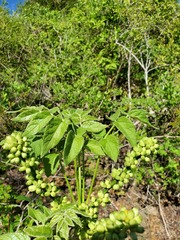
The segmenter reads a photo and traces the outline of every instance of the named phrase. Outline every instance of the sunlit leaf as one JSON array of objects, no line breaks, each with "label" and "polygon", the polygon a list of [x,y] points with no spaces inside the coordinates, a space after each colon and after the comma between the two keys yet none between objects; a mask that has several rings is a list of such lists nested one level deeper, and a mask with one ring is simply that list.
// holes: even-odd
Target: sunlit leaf
[{"label": "sunlit leaf", "polygon": [[31,120],[27,126],[23,135],[28,137],[33,136],[42,130],[49,122],[53,117],[53,115],[48,111],[44,111],[42,112],[37,114],[33,120]]},{"label": "sunlit leaf", "polygon": [[133,123],[126,117],[123,116],[118,119],[118,120],[114,122],[114,124],[118,129],[127,139],[131,145],[131,146],[135,146],[137,141],[136,138],[136,131]]},{"label": "sunlit leaf", "polygon": [[49,123],[46,129],[45,130],[43,138],[43,152],[41,157],[42,157],[51,149],[56,146],[63,137],[67,129],[69,124],[69,120],[61,121],[61,119],[59,118],[53,118]]},{"label": "sunlit leaf", "polygon": [[81,126],[82,128],[86,129],[86,131],[90,132],[95,133],[99,132],[105,129],[107,126],[101,123],[94,121],[86,121],[88,122],[84,122]]},{"label": "sunlit leaf", "polygon": [[43,160],[43,162],[45,170],[46,175],[49,176],[55,174],[58,168],[60,163],[59,164],[59,160],[58,158],[59,154],[53,153],[46,155]]},{"label": "sunlit leaf", "polygon": [[114,135],[108,135],[107,137],[100,140],[100,142],[104,151],[105,152],[107,156],[109,156],[112,160],[117,161],[119,153],[119,144],[118,137],[117,137]]},{"label": "sunlit leaf", "polygon": [[23,233],[6,233],[8,234],[4,234],[0,236],[0,240],[30,240],[30,237]]},{"label": "sunlit leaf", "polygon": [[96,140],[92,139],[91,138],[88,142],[87,146],[92,153],[102,156],[105,155],[104,151],[102,149],[102,145]]},{"label": "sunlit leaf", "polygon": [[84,144],[84,139],[82,135],[75,135],[71,134],[71,136],[68,136],[68,138],[66,140],[64,153],[64,157],[65,165],[67,166],[70,162],[76,158],[82,149],[82,148]]},{"label": "sunlit leaf", "polygon": [[138,119],[140,121],[149,125],[151,125],[149,121],[147,116],[148,114],[146,110],[140,109],[132,109],[134,110],[130,110],[128,113],[129,116],[133,118]]},{"label": "sunlit leaf", "polygon": [[37,225],[39,226],[35,226],[29,227],[24,229],[25,233],[26,233],[31,236],[34,237],[52,237],[52,228],[46,225]]}]

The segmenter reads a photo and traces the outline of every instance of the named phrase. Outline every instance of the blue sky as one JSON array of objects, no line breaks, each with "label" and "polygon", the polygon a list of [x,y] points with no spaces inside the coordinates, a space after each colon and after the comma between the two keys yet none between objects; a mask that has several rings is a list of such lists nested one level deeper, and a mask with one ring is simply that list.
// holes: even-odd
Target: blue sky
[{"label": "blue sky", "polygon": [[[25,1],[23,0],[6,0],[7,4],[8,3],[7,7],[11,12],[16,10],[16,6],[18,3],[22,3]],[[0,0],[0,4],[2,4],[3,0]]]}]

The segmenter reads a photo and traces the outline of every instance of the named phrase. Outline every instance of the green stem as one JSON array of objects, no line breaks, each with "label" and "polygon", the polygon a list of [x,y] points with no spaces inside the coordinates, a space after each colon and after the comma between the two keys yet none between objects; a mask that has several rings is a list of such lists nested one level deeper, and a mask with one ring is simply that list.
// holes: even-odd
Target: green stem
[{"label": "green stem", "polygon": [[64,175],[67,186],[72,200],[73,202],[74,203],[75,203],[75,199],[70,185],[68,178],[65,172],[64,171]]},{"label": "green stem", "polygon": [[78,175],[78,170],[77,161],[75,158],[74,163],[75,176],[76,184],[76,189],[78,200],[78,204],[79,202],[79,182],[78,178],[79,180]]},{"label": "green stem", "polygon": [[84,149],[83,147],[82,154],[82,203],[84,203],[85,199],[85,166],[84,153]]},{"label": "green stem", "polygon": [[95,169],[91,183],[90,188],[88,194],[88,196],[86,202],[88,204],[90,199],[90,195],[91,196],[94,184],[96,178],[99,165],[100,159],[99,157],[98,160],[97,160]]},{"label": "green stem", "polygon": [[78,196],[78,204],[79,206],[82,202],[82,191],[81,178],[81,166],[78,166],[78,178],[79,182],[77,183],[79,183]]},{"label": "green stem", "polygon": [[110,133],[113,129],[114,128],[114,124],[113,124],[110,129],[107,133],[104,138],[106,138]]},{"label": "green stem", "polygon": [[65,179],[69,192],[70,195],[73,203],[75,203],[76,202],[73,194],[72,189],[71,187],[67,176],[63,165],[61,161],[60,160],[60,165],[62,169],[62,173],[64,174]]}]

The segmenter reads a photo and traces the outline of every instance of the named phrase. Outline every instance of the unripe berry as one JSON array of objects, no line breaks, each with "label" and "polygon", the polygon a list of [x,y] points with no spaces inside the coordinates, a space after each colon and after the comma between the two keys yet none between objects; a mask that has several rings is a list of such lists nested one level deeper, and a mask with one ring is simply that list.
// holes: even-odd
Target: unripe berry
[{"label": "unripe berry", "polygon": [[42,183],[41,186],[41,188],[46,188],[47,184],[46,183]]},{"label": "unripe berry", "polygon": [[50,196],[51,193],[48,191],[43,194],[47,197]]},{"label": "unripe berry", "polygon": [[96,232],[100,232],[101,233],[105,231],[106,230],[104,225],[100,224],[96,226]]},{"label": "unripe berry", "polygon": [[160,146],[157,144],[155,144],[154,147],[156,149]]},{"label": "unripe berry", "polygon": [[91,202],[94,203],[96,200],[95,196],[92,196],[91,198]]},{"label": "unripe berry", "polygon": [[119,184],[115,184],[113,187],[114,190],[119,190],[120,188]]},{"label": "unripe berry", "polygon": [[145,161],[148,162],[150,161],[150,158],[146,157],[145,156]]},{"label": "unripe berry", "polygon": [[17,148],[17,150],[21,150],[22,149],[22,145],[18,145]]},{"label": "unripe berry", "polygon": [[104,195],[103,191],[98,191],[98,198],[102,198],[101,199],[105,196]]},{"label": "unripe berry", "polygon": [[119,181],[118,183],[120,187],[124,187],[122,186],[124,185],[122,181]]},{"label": "unripe berry", "polygon": [[16,157],[19,157],[21,155],[21,151],[19,150],[17,150],[15,154]]},{"label": "unripe berry", "polygon": [[125,180],[123,180],[125,184],[126,184],[130,181],[126,178],[123,179]]},{"label": "unripe berry", "polygon": [[145,146],[145,144],[143,140],[140,140],[139,145],[143,147]]},{"label": "unripe berry", "polygon": [[151,154],[151,150],[149,149],[146,150],[146,155],[150,155]]},{"label": "unripe berry", "polygon": [[94,207],[95,205],[96,207],[99,205],[98,201],[95,201],[94,203]]},{"label": "unripe berry", "polygon": [[32,192],[36,191],[36,186],[32,185],[28,187],[29,191]]},{"label": "unripe berry", "polygon": [[27,137],[23,137],[22,141],[23,139],[23,142],[25,142],[27,141]]},{"label": "unripe berry", "polygon": [[19,157],[15,157],[17,158],[14,158],[14,163],[18,164],[20,162],[20,158]]},{"label": "unripe berry", "polygon": [[21,154],[22,158],[26,159],[27,157],[27,153],[22,152]]},{"label": "unripe berry", "polygon": [[15,156],[15,155],[11,153],[12,154],[8,154],[7,158],[9,159],[13,159]]},{"label": "unripe berry", "polygon": [[12,147],[10,151],[10,153],[14,153],[18,150],[17,149],[16,147]]},{"label": "unripe berry", "polygon": [[102,181],[101,180],[100,185],[101,187],[106,188],[106,184]]},{"label": "unripe berry", "polygon": [[27,167],[23,166],[19,168],[19,171],[22,172],[26,170],[26,168]]},{"label": "unripe berry", "polygon": [[23,152],[27,153],[28,152],[28,148],[27,147],[23,147],[22,150]]},{"label": "unripe berry", "polygon": [[31,171],[31,169],[30,168],[26,168],[26,172],[28,175]]},{"label": "unripe berry", "polygon": [[51,192],[50,196],[51,194],[51,197],[55,197],[56,196],[56,192]]},{"label": "unripe berry", "polygon": [[41,189],[39,188],[36,189],[36,194],[40,194],[41,193]]},{"label": "unripe berry", "polygon": [[26,185],[31,185],[32,184],[32,180],[28,180],[26,183]]}]

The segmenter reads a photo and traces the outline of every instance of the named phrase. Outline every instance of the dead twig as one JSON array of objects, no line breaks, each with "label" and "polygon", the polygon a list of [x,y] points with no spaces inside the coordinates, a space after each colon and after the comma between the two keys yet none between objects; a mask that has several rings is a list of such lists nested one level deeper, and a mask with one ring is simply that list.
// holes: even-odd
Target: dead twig
[{"label": "dead twig", "polygon": [[171,237],[170,233],[169,233],[166,221],[165,216],[162,209],[160,199],[160,193],[158,193],[158,202],[159,212],[164,226],[166,234],[167,234],[168,239],[172,238]]}]

